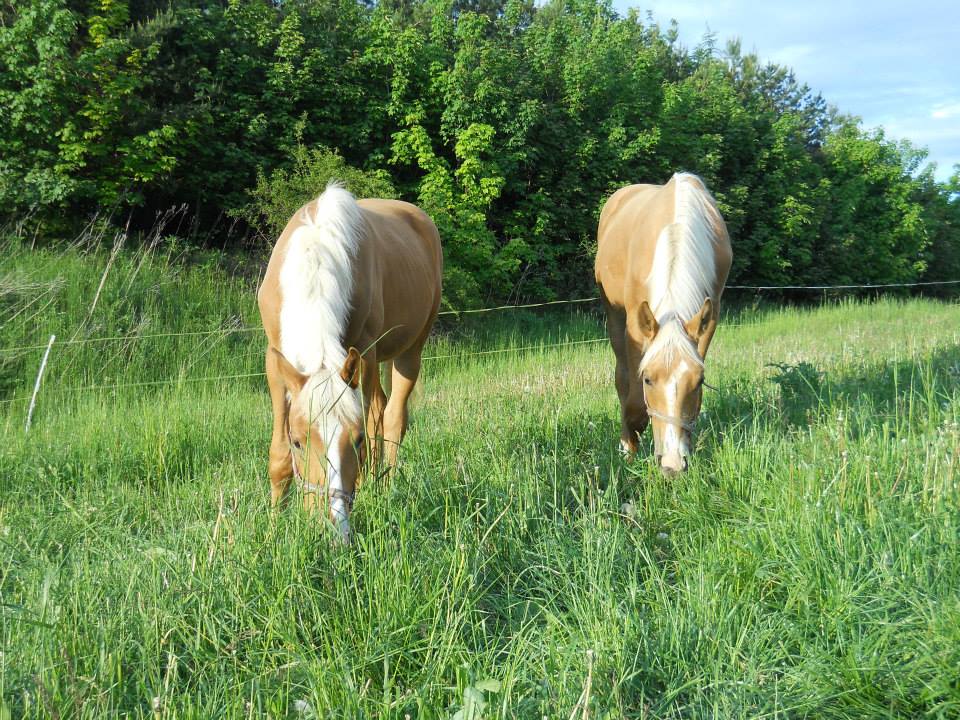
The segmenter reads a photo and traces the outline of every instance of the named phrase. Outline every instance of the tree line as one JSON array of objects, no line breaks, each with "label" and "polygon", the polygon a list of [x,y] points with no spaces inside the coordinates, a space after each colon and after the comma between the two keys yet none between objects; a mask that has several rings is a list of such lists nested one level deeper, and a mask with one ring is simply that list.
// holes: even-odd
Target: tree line
[{"label": "tree line", "polygon": [[694,171],[707,181],[727,221],[735,248],[732,284],[884,283],[960,278],[960,168],[949,183],[937,183],[921,149],[892,139],[831,107],[784,67],[760,61],[731,41],[722,49],[709,37],[695,49],[679,45],[675,26],[663,27],[634,11],[620,17],[607,0],[553,0],[538,7],[529,0],[219,0],[12,0],[0,8],[0,213],[12,218],[31,212],[52,228],[86,219],[100,207],[143,224],[164,208],[187,204],[203,226],[226,212],[268,238],[298,204],[319,191],[331,173],[345,178],[357,195],[397,196],[420,204],[436,220],[445,242],[447,302],[460,306],[507,298],[554,298],[584,291],[592,285],[591,257],[600,207],[612,190],[631,182],[663,182],[676,170]]}]

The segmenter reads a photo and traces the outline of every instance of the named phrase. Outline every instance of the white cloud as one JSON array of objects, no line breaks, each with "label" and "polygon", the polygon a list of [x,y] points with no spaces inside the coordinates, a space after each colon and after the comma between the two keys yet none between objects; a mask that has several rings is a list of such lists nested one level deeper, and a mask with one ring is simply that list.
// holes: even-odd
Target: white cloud
[{"label": "white cloud", "polygon": [[[942,120],[960,116],[960,102],[953,103],[937,105],[932,111],[931,114],[932,119]],[[958,134],[960,134],[960,130],[958,130]]]}]

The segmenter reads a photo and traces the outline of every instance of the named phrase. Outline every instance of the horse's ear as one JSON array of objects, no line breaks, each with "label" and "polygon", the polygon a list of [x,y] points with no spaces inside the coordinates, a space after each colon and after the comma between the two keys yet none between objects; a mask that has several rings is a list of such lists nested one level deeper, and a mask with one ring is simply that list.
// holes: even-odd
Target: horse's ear
[{"label": "horse's ear", "polygon": [[299,393],[307,382],[308,376],[301,373],[289,362],[281,352],[271,347],[271,352],[274,356],[283,381],[289,391]]},{"label": "horse's ear", "polygon": [[360,381],[361,361],[361,356],[358,350],[354,347],[350,347],[344,364],[340,372],[340,376],[347,385],[355,390]]},{"label": "horse's ear", "polygon": [[698,344],[701,338],[706,332],[714,318],[713,302],[708,296],[704,301],[698,313],[685,324],[685,330],[693,341]]},{"label": "horse's ear", "polygon": [[656,335],[659,330],[659,325],[648,303],[645,299],[641,304],[638,310],[638,323],[640,331],[648,340],[652,340]]}]

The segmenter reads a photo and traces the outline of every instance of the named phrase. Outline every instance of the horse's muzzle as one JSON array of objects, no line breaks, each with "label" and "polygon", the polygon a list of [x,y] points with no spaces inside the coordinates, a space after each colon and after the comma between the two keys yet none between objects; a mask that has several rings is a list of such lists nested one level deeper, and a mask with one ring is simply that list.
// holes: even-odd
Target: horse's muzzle
[{"label": "horse's muzzle", "polygon": [[688,461],[687,457],[678,452],[671,452],[658,458],[660,467],[665,476],[671,477],[688,470]]}]

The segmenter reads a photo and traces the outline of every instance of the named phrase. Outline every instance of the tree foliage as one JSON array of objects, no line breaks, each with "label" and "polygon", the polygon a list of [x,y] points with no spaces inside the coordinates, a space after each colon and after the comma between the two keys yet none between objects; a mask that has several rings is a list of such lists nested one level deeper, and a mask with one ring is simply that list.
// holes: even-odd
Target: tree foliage
[{"label": "tree foliage", "polygon": [[790,69],[761,62],[732,42],[721,52],[711,37],[689,51],[676,42],[676,27],[663,28],[633,11],[619,17],[608,0],[554,0],[537,7],[531,0],[392,0],[371,4],[349,0],[163,0],[32,0],[0,9],[0,201],[10,215],[34,208],[49,215],[81,218],[99,206],[128,208],[146,217],[170,205],[188,203],[203,221],[230,211],[264,232],[275,232],[284,212],[323,189],[327,172],[344,178],[361,194],[395,194],[422,205],[435,219],[445,242],[447,301],[459,305],[506,297],[555,297],[583,291],[591,284],[590,260],[601,203],[617,187],[634,182],[662,182],[679,169],[700,173],[718,198],[733,236],[736,257],[731,280],[742,283],[898,282],[960,273],[960,206],[948,185],[936,184],[920,150],[863,129],[857,120],[840,114],[797,80]]},{"label": "tree foliage", "polygon": [[250,202],[230,214],[245,220],[251,227],[260,229],[271,241],[276,238],[296,211],[308,200],[315,197],[333,178],[358,197],[396,198],[397,194],[387,173],[381,170],[366,172],[348,165],[339,153],[324,147],[308,148],[299,143],[291,151],[293,166],[275,168],[268,177],[262,170],[258,172],[255,185],[249,192]]}]

